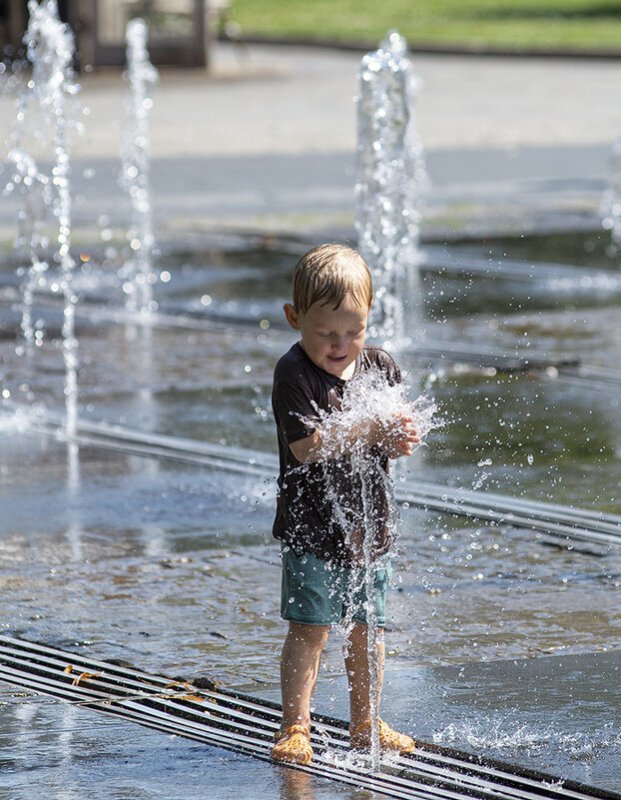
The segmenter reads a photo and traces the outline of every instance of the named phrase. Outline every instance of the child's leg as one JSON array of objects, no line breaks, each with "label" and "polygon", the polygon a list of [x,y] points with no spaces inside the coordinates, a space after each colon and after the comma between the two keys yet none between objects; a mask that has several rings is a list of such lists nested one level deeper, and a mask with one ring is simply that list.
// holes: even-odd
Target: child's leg
[{"label": "child's leg", "polygon": [[[366,623],[354,622],[346,645],[345,658],[350,690],[350,722],[351,744],[354,749],[366,749],[370,747],[372,727],[370,698],[372,689],[377,689],[377,708],[379,709],[383,680],[384,651],[383,630],[380,629],[374,650],[377,654],[377,687],[372,686],[371,677],[372,671],[369,667],[369,654],[367,642],[368,631]],[[416,748],[412,737],[397,732],[384,722],[379,719],[379,745],[383,751],[411,752]]]},{"label": "child's leg", "polygon": [[377,690],[377,703],[379,709],[383,680],[384,646],[383,631],[380,629],[376,646],[378,670],[378,678],[377,687],[372,687],[371,680],[371,671],[369,667],[369,656],[367,640],[367,625],[354,620],[348,639],[345,644],[345,663],[348,677],[350,693],[350,726],[353,731],[370,723],[371,717],[370,699],[372,688]]},{"label": "child's leg", "polygon": [[311,761],[313,754],[310,738],[310,705],[317,678],[321,654],[328,638],[329,626],[305,624],[290,621],[288,633],[283,648],[281,662],[281,682],[283,711],[281,727],[270,755],[275,761],[303,764],[307,764]]},{"label": "child's leg", "polygon": [[283,647],[281,659],[281,681],[283,716],[282,721],[282,730],[292,725],[302,725],[310,729],[310,703],[317,679],[321,654],[327,642],[330,630],[330,626],[305,624],[289,621],[289,629]]}]

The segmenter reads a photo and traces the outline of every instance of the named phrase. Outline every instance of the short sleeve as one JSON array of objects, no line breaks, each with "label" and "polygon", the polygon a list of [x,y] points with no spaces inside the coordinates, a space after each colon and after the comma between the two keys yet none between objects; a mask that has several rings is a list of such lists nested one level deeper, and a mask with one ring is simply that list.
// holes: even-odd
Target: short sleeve
[{"label": "short sleeve", "polygon": [[289,444],[310,436],[316,429],[319,420],[316,408],[308,386],[304,383],[294,384],[287,381],[280,381],[274,386],[273,397],[273,409],[278,426],[284,434],[286,440]]},{"label": "short sleeve", "polygon": [[394,360],[391,357],[391,365],[388,371],[388,379],[390,384],[393,385],[399,384],[403,382],[401,370]]},{"label": "short sleeve", "polygon": [[392,386],[402,383],[402,376],[400,368],[392,357],[385,351],[379,348],[375,349],[375,356],[377,360],[377,364],[384,373],[388,382]]}]

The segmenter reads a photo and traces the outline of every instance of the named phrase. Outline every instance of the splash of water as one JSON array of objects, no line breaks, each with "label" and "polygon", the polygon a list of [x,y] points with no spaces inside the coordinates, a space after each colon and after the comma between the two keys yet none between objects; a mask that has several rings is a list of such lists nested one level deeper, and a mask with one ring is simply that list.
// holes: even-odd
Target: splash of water
[{"label": "splash of water", "polygon": [[[30,18],[24,41],[27,47],[28,58],[32,65],[32,76],[28,86],[42,113],[48,126],[52,128],[54,161],[49,181],[53,192],[52,209],[57,225],[57,250],[55,256],[60,268],[60,288],[64,302],[62,333],[62,344],[65,369],[66,431],[69,436],[75,435],[77,419],[78,384],[77,379],[78,357],[77,352],[78,344],[75,332],[75,309],[78,298],[73,286],[75,264],[70,251],[71,244],[72,200],[70,180],[70,148],[69,129],[78,127],[70,114],[69,101],[79,92],[79,86],[73,81],[74,38],[68,26],[60,20],[56,0],[45,0],[40,5],[34,0],[29,0],[28,7]],[[34,275],[39,277],[44,268],[43,262],[33,264]],[[36,174],[36,165],[28,165],[29,174]],[[20,164],[29,164],[22,157]]]},{"label": "splash of water", "polygon": [[525,752],[530,756],[549,754],[551,746],[559,748],[573,760],[587,762],[596,758],[604,749],[618,747],[621,742],[621,736],[614,728],[613,723],[600,729],[597,736],[590,732],[577,731],[570,733],[559,731],[555,724],[539,725],[504,718],[496,720],[485,719],[478,722],[451,723],[442,730],[433,734],[433,741],[440,744],[461,745],[465,743],[477,751],[508,751],[512,753]]},{"label": "splash of water", "polygon": [[370,334],[399,347],[410,334],[402,301],[408,294],[415,299],[420,258],[419,235],[422,202],[428,183],[422,144],[415,130],[414,99],[421,81],[414,74],[405,39],[393,31],[380,45],[379,49],[364,55],[359,74],[356,204],[356,224],[359,250],[373,273],[376,297],[371,321]]},{"label": "splash of water", "polygon": [[132,312],[147,313],[152,309],[152,288],[157,278],[152,267],[154,240],[150,184],[150,145],[149,116],[152,108],[151,87],[158,82],[158,72],[150,61],[147,47],[148,25],[141,19],[132,19],[128,24],[126,30],[127,58],[127,70],[125,75],[129,88],[127,103],[127,128],[122,150],[122,169],[121,184],[129,194],[132,208],[132,222],[128,234],[132,255],[123,270],[125,281],[123,287],[127,295],[127,309]]},{"label": "splash of water", "polygon": [[[429,397],[422,395],[413,400],[408,397],[408,386],[402,382],[391,386],[387,381],[384,373],[380,369],[370,368],[348,381],[342,398],[340,409],[329,412],[317,409],[324,440],[338,442],[346,433],[354,428],[364,419],[372,419],[388,426],[398,414],[411,417],[422,444],[429,433],[442,423],[437,416],[437,406]],[[354,442],[354,450],[365,445],[364,439]]]},{"label": "splash of water", "polygon": [[[435,403],[424,396],[409,401],[405,384],[390,385],[382,371],[372,368],[356,376],[347,383],[339,409],[331,411],[317,410],[324,445],[319,460],[327,462],[338,452],[347,453],[347,473],[356,489],[357,503],[345,492],[338,474],[326,469],[326,485],[334,522],[345,534],[347,548],[354,557],[356,568],[351,570],[347,591],[349,614],[342,624],[346,640],[353,624],[354,598],[363,592],[366,599],[367,641],[367,657],[370,687],[369,705],[372,723],[371,733],[370,766],[373,771],[379,771],[380,765],[379,718],[381,668],[378,648],[382,631],[378,623],[375,580],[377,569],[386,566],[387,556],[377,557],[377,543],[381,541],[384,531],[388,526],[390,539],[396,539],[396,508],[393,483],[383,464],[384,456],[379,448],[369,448],[364,434],[352,441],[351,431],[366,430],[366,423],[371,420],[385,430],[391,429],[396,418],[403,416],[410,417],[422,443],[430,431],[440,424]],[[388,502],[378,502],[378,486]]]}]

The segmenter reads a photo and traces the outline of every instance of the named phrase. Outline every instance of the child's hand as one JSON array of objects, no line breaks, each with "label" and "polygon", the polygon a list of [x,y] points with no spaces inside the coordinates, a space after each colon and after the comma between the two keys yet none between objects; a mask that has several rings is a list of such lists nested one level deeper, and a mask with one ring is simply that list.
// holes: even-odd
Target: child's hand
[{"label": "child's hand", "polygon": [[414,451],[414,446],[420,442],[418,435],[414,427],[412,418],[403,414],[398,414],[389,422],[383,422],[378,426],[379,430],[378,442],[383,448],[390,458],[394,458],[411,455]]},{"label": "child's hand", "polygon": [[389,441],[388,456],[394,458],[412,455],[416,445],[420,443],[419,437],[413,423],[413,418],[400,414],[395,418],[394,425]]}]

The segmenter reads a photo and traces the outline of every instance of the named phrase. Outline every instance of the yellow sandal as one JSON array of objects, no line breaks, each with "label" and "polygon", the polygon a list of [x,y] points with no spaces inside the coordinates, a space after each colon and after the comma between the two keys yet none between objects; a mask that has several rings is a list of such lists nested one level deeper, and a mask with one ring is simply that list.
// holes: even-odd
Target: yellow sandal
[{"label": "yellow sandal", "polygon": [[[404,753],[412,753],[415,749],[415,743],[413,739],[407,735],[396,732],[380,718],[379,723],[379,739],[380,749],[384,751]],[[370,720],[358,726],[354,729],[350,731],[350,744],[352,749],[359,750],[369,750],[371,746],[371,742],[372,726]]]},{"label": "yellow sandal", "polygon": [[275,735],[276,741],[271,752],[271,756],[273,760],[281,762],[295,763],[303,765],[310,763],[313,756],[313,750],[310,743],[310,731],[305,725],[295,724],[283,730],[279,730]]}]

